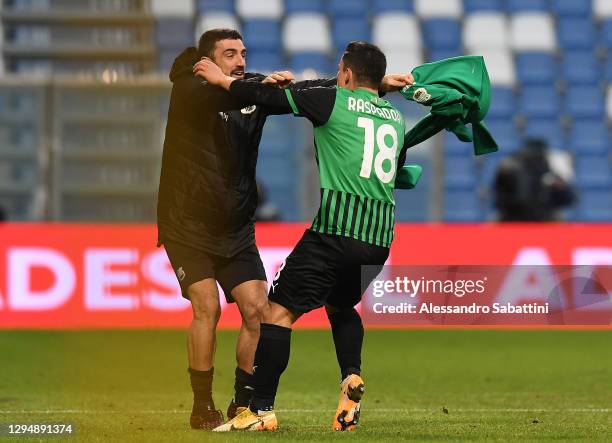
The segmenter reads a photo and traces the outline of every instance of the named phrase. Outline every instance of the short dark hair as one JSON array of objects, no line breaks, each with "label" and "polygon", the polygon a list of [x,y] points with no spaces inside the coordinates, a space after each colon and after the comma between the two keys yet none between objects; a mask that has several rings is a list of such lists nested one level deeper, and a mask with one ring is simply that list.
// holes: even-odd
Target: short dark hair
[{"label": "short dark hair", "polygon": [[203,33],[199,40],[198,49],[200,56],[207,56],[205,57],[213,58],[216,43],[221,40],[229,39],[234,40],[243,40],[242,35],[237,30],[225,28],[215,28],[207,31]]},{"label": "short dark hair", "polygon": [[385,55],[377,46],[365,41],[352,41],[347,45],[342,58],[345,67],[350,68],[353,72],[358,83],[372,87],[377,89],[385,76],[387,64]]}]

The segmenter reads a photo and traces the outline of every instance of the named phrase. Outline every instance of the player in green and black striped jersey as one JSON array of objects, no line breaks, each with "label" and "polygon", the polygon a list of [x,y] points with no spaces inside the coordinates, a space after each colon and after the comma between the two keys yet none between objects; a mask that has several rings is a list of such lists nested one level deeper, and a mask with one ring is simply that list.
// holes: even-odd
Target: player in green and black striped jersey
[{"label": "player in green and black striped jersey", "polygon": [[[405,123],[401,113],[377,94],[386,70],[386,57],[377,47],[365,42],[350,42],[339,65],[338,86],[284,90],[235,80],[221,74],[216,66],[205,61],[196,66],[196,73],[211,83],[227,88],[236,98],[259,105],[265,105],[308,118],[313,123],[317,163],[319,168],[321,188],[320,208],[312,224],[278,271],[269,293],[269,308],[264,314],[256,356],[255,389],[250,409],[217,430],[249,429],[260,427],[271,429],[277,426],[273,406],[280,376],[288,364],[291,326],[302,314],[325,305],[329,317],[342,378],[340,403],[332,425],[335,430],[353,429],[358,421],[363,382],[360,377],[363,328],[360,316],[354,308],[367,287],[380,271],[388,256],[394,229],[394,185],[400,152],[404,141]],[[411,82],[409,76],[396,76],[398,89]]]}]

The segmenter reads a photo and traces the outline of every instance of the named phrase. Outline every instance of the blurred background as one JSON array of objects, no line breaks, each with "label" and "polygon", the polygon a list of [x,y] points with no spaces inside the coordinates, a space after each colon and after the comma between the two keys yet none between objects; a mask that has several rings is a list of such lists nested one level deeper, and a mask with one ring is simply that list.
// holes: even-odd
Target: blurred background
[{"label": "blurred background", "polygon": [[[388,55],[388,72],[405,72],[422,63],[463,54],[484,55],[493,85],[493,103],[486,122],[500,145],[500,152],[480,158],[473,157],[471,145],[459,142],[452,134],[442,134],[409,152],[408,162],[424,166],[424,177],[415,191],[397,192],[397,220],[464,222],[496,220],[496,171],[504,160],[535,140],[544,149],[549,169],[576,194],[552,217],[575,221],[612,221],[611,143],[608,125],[612,104],[612,0],[105,0],[5,0],[1,1],[0,77],[0,205],[5,220],[44,221],[154,222],[160,160],[170,87],[167,75],[174,59],[186,46],[193,46],[203,31],[215,27],[237,28],[242,32],[248,49],[247,71],[263,73],[287,67],[301,78],[335,76],[338,57],[348,40],[363,39],[377,43]],[[287,116],[269,119],[261,145],[258,173],[269,206],[266,212],[285,221],[310,221],[318,203],[318,183],[309,122]],[[427,110],[394,94],[388,97],[412,123],[416,122]]]}]

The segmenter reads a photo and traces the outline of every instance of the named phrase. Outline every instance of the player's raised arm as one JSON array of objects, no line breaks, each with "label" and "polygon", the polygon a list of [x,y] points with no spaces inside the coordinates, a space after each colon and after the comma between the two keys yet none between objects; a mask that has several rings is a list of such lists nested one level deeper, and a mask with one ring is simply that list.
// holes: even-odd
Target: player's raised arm
[{"label": "player's raised arm", "polygon": [[204,59],[193,68],[195,74],[205,79],[210,83],[221,87],[229,91],[238,100],[264,106],[272,107],[283,113],[293,113],[297,116],[303,116],[312,121],[315,126],[323,125],[329,118],[333,110],[336,94],[336,87],[288,88],[283,90],[261,83],[241,81],[225,75],[212,61]]}]

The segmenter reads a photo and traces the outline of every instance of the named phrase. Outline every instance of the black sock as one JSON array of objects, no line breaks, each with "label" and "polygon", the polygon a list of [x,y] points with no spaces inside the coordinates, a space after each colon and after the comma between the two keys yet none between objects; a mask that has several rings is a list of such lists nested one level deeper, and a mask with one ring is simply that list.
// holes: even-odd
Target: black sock
[{"label": "black sock", "polygon": [[276,325],[271,324],[261,323],[260,336],[255,356],[254,379],[254,385],[255,389],[250,407],[253,412],[273,410],[274,402],[280,378],[288,364],[290,352],[291,329]]},{"label": "black sock", "polygon": [[234,398],[234,402],[237,406],[241,407],[245,407],[249,406],[253,392],[254,388],[254,376],[250,374],[238,367],[237,367],[235,371],[235,383],[234,387],[235,391]]},{"label": "black sock", "polygon": [[351,374],[355,374],[359,375],[361,372],[361,353],[364,335],[364,330],[361,318],[355,309],[336,312],[328,316],[331,326],[338,362],[340,367],[342,380]]},{"label": "black sock", "polygon": [[214,368],[212,368],[208,371],[200,371],[189,368],[188,371],[190,375],[190,379],[194,397],[194,402],[192,412],[195,415],[201,415],[209,410],[214,410],[215,408],[214,402],[212,396],[212,387]]}]

